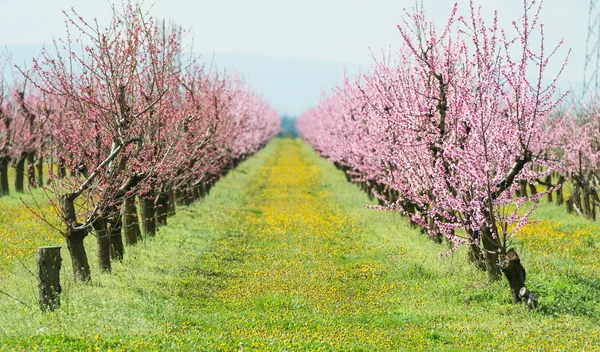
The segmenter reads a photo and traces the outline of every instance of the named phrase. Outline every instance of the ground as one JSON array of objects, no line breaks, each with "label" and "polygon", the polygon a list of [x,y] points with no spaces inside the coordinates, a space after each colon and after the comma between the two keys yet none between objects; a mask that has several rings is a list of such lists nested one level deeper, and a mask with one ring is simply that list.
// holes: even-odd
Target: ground
[{"label": "ground", "polygon": [[[0,297],[0,350],[166,350],[176,348],[186,350],[537,350],[600,350],[600,251],[600,237],[594,223],[564,214],[564,208],[542,202],[537,216],[543,221],[526,227],[517,236],[515,244],[527,270],[527,285],[540,296],[540,309],[532,313],[520,305],[512,305],[507,282],[487,283],[486,276],[467,262],[464,249],[441,259],[436,254],[448,252],[448,246],[435,244],[414,229],[398,214],[365,208],[370,200],[355,186],[346,182],[343,174],[315,154],[305,143],[296,139],[277,139],[218,183],[207,198],[188,208],[180,208],[167,227],[162,227],[157,237],[127,249],[125,261],[114,264],[113,274],[99,274],[95,261],[94,237],[87,238],[93,278],[90,284],[73,284],[67,253],[64,249],[62,308],[53,313],[41,314],[36,306],[33,255],[37,245],[61,243],[60,236],[28,215],[14,196],[0,200],[4,208],[0,231],[0,248],[3,252],[0,289],[7,294]],[[19,232],[15,219],[29,228]]]}]

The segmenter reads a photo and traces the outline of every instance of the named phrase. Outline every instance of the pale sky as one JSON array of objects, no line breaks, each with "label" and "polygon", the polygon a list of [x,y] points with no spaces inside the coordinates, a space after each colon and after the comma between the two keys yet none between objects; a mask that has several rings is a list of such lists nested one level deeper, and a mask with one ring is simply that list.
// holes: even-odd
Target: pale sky
[{"label": "pale sky", "polygon": [[[404,8],[410,8],[415,0],[196,0],[145,0],[146,5],[154,4],[152,12],[155,16],[172,20],[191,31],[188,41],[193,37],[195,52],[216,53],[217,63],[221,54],[238,54],[279,58],[278,62],[297,74],[290,73],[288,82],[294,82],[298,72],[310,71],[310,64],[300,68],[304,59],[325,63],[338,63],[330,69],[340,71],[343,63],[352,67],[362,64],[366,68],[371,61],[369,48],[378,54],[382,49],[396,48],[401,40],[395,27],[401,20]],[[99,0],[0,0],[0,46],[11,48],[22,45],[39,46],[65,34],[64,17],[60,11],[74,7],[86,19],[97,17],[101,23],[110,17],[110,2]],[[569,64],[562,77],[565,82],[582,81],[588,21],[589,0],[545,0],[541,18],[546,27],[546,38],[549,44],[564,38],[566,47],[573,48]],[[295,106],[289,105],[293,98],[288,96],[283,104],[282,87],[273,86],[274,81],[286,82],[285,77],[272,78],[269,85],[263,84],[249,61],[245,60],[245,74],[274,106],[282,112],[299,113],[303,109],[316,102],[320,88],[330,88],[335,82],[315,79],[314,87],[305,86],[316,91],[295,91],[301,101]],[[476,0],[484,9],[484,13],[498,9],[501,25],[507,25],[521,13],[522,0]],[[440,0],[423,0],[428,15],[441,27],[445,22],[454,1]],[[459,0],[459,9],[468,10],[468,0]],[[277,68],[277,75],[286,75],[285,69]],[[262,75],[270,75],[263,67],[260,71]],[[561,63],[558,57],[554,69]],[[235,60],[230,60],[230,66],[235,66]]]}]

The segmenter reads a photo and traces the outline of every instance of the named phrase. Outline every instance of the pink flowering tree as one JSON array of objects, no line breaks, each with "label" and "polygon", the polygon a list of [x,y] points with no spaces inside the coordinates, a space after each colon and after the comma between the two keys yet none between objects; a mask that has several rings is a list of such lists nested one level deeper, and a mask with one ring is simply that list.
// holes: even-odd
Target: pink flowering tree
[{"label": "pink flowering tree", "polygon": [[14,114],[13,128],[14,130],[12,155],[13,163],[15,170],[15,191],[20,192],[24,192],[24,181],[26,177],[30,187],[36,187],[35,167],[36,163],[40,166],[38,161],[42,159],[42,152],[41,148],[44,137],[43,128],[45,115],[38,115],[36,109],[43,98],[31,85],[25,82],[18,85],[18,88],[13,93],[16,110]]},{"label": "pink flowering tree", "polygon": [[[333,99],[300,119],[313,120],[333,119],[327,132],[317,131],[310,123],[299,122],[300,133],[335,161],[341,160],[360,172],[362,178],[373,180],[392,191],[393,197],[384,197],[389,208],[407,212],[407,204],[419,210],[410,216],[431,234],[444,236],[455,246],[464,245],[471,247],[471,257],[480,267],[486,269],[491,280],[497,280],[503,272],[509,282],[515,302],[520,300],[518,292],[524,286],[525,272],[510,240],[513,234],[527,222],[532,207],[525,209],[528,200],[536,200],[540,195],[513,197],[519,181],[533,182],[549,173],[556,167],[538,147],[542,125],[559,100],[554,97],[556,77],[548,87],[541,84],[550,59],[558,48],[547,51],[539,17],[540,5],[528,0],[523,0],[523,17],[513,22],[514,37],[497,27],[496,15],[488,26],[471,0],[468,16],[459,16],[457,4],[442,31],[438,33],[427,19],[422,6],[407,14],[402,25],[398,27],[403,44],[394,67],[384,62],[375,65],[372,73],[353,86],[346,84]],[[351,137],[350,141],[338,146],[334,142]],[[356,94],[357,89],[362,92],[362,98]],[[531,168],[532,163],[543,167]],[[329,138],[328,133],[338,137]]]},{"label": "pink flowering tree", "polygon": [[598,189],[600,189],[600,179],[597,174],[600,166],[600,112],[597,98],[592,100],[578,108],[573,108],[550,118],[546,124],[544,131],[544,138],[547,142],[546,149],[548,154],[561,162],[563,169],[559,177],[558,183],[565,183],[565,177],[572,183],[573,189],[566,203],[567,211],[576,213],[591,219],[596,220],[596,207],[600,205],[600,199],[598,195]]},{"label": "pink flowering tree", "polygon": [[9,192],[8,169],[11,160],[12,152],[13,136],[14,106],[11,102],[11,92],[12,88],[6,80],[5,75],[10,62],[8,57],[0,56],[0,195],[7,195]]},{"label": "pink flowering tree", "polygon": [[41,60],[35,60],[34,75],[40,79],[31,80],[42,93],[54,96],[61,108],[48,123],[52,126],[53,142],[60,146],[60,157],[71,171],[71,177],[60,179],[53,176],[52,193],[65,226],[63,233],[72,259],[75,280],[86,281],[90,279],[89,266],[83,242],[90,228],[94,228],[99,244],[99,261],[103,270],[110,270],[110,258],[111,246],[118,253],[122,247],[121,234],[111,230],[118,227],[119,217],[115,215],[121,201],[119,197],[132,180],[126,165],[144,148],[152,148],[152,142],[146,139],[148,130],[157,126],[153,109],[166,93],[169,84],[164,78],[165,60],[174,57],[177,47],[170,47],[168,52],[157,46],[155,38],[162,35],[162,29],[137,5],[126,3],[121,10],[114,9],[112,21],[107,27],[87,22],[73,10],[68,15],[65,11],[68,35],[57,42],[55,56],[45,51]]}]

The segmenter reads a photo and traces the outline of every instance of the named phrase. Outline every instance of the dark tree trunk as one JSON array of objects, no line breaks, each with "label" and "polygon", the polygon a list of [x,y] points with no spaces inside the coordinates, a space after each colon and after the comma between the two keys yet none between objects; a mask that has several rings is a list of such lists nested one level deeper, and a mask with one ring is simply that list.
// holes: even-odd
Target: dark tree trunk
[{"label": "dark tree trunk", "polygon": [[110,241],[110,253],[111,259],[116,260],[122,260],[124,257],[124,248],[122,236],[122,220],[121,213],[116,205],[113,205],[109,211],[107,226],[107,229]]},{"label": "dark tree trunk", "polygon": [[414,215],[416,211],[415,206],[415,205],[411,203],[408,203],[403,206],[403,207],[407,214],[409,218],[409,224],[411,228],[415,228],[419,225],[417,223],[412,220],[412,215]]},{"label": "dark tree trunk", "polygon": [[371,185],[369,185],[367,192],[369,200],[371,201],[375,200],[375,194],[373,192],[374,187],[372,183]]},{"label": "dark tree trunk", "polygon": [[36,161],[36,172],[37,170],[36,182],[39,187],[41,187],[43,186],[43,182],[44,176],[43,178],[44,173],[43,168],[43,157],[40,155],[39,155]]},{"label": "dark tree trunk", "polygon": [[185,195],[185,192],[179,187],[174,190],[175,196],[175,202],[177,206],[185,205],[184,199]]},{"label": "dark tree trunk", "polygon": [[36,160],[35,159],[35,155],[31,152],[27,157],[27,171],[28,185],[32,188],[38,187],[37,186],[35,174],[35,164]]},{"label": "dark tree trunk", "polygon": [[382,184],[376,184],[374,187],[375,190],[378,196],[377,198],[378,204],[378,205],[383,206],[385,206],[385,201],[380,197],[383,197],[384,196],[383,191],[383,187],[380,185]]},{"label": "dark tree trunk", "polygon": [[472,244],[469,247],[468,257],[469,261],[473,263],[477,269],[481,270],[482,271],[486,271],[486,262],[479,246],[480,245]]},{"label": "dark tree trunk", "polygon": [[65,195],[61,195],[59,200],[61,216],[67,227],[65,234],[65,239],[71,258],[74,277],[75,281],[82,282],[91,281],[90,270],[84,245],[84,240],[87,235],[87,229],[75,229],[74,227],[78,225],[76,219],[76,215],[74,207],[74,201],[71,194],[67,194]]},{"label": "dark tree trunk", "polygon": [[24,187],[25,167],[26,155],[20,155],[15,161],[15,191],[18,192],[24,192]]},{"label": "dark tree trunk", "polygon": [[61,247],[57,246],[53,246],[49,247],[39,247],[37,253],[38,275],[38,281],[39,295],[38,300],[41,311],[52,311],[59,307],[60,307],[60,294],[62,290],[60,283],[60,272],[62,259],[60,255],[60,251]]},{"label": "dark tree trunk", "polygon": [[471,244],[469,246],[468,257],[469,261],[473,263],[479,270],[486,271],[486,264],[485,259],[480,247],[481,243],[480,239],[481,235],[478,231],[472,233],[468,233],[471,240]]},{"label": "dark tree trunk", "polygon": [[[551,183],[552,181],[551,175],[547,175],[545,178],[546,187],[549,188],[553,187]],[[547,201],[551,203],[553,202],[553,198],[552,191],[549,191],[547,194]]]},{"label": "dark tree trunk", "polygon": [[58,160],[58,166],[57,177],[60,179],[66,177],[66,161],[61,157],[59,157]]},{"label": "dark tree trunk", "polygon": [[10,194],[9,193],[8,169],[9,162],[9,158],[5,158],[0,160],[0,193],[2,196]]},{"label": "dark tree trunk", "polygon": [[557,195],[556,200],[557,205],[561,206],[564,202],[563,194],[563,190],[562,188],[564,184],[565,178],[564,180],[564,176],[560,175],[558,179],[558,185],[562,186],[556,191]]},{"label": "dark tree trunk", "polygon": [[211,187],[212,187],[213,183],[213,181],[211,180],[206,182],[201,183],[200,187],[201,197],[202,198],[203,198],[209,195]]},{"label": "dark tree trunk", "polygon": [[193,202],[193,195],[192,188],[191,186],[187,186],[182,189],[181,190],[181,202],[180,204],[184,206],[188,206],[192,204]]},{"label": "dark tree trunk", "polygon": [[140,194],[140,200],[142,212],[142,225],[145,236],[155,236],[156,232],[156,223],[154,205],[154,200],[155,198],[153,189],[148,191]]},{"label": "dark tree trunk", "polygon": [[488,279],[491,281],[496,281],[500,279],[501,273],[499,263],[499,259],[498,252],[500,247],[497,238],[492,238],[492,233],[487,227],[482,230],[483,235],[481,240],[485,251],[485,260],[486,270],[488,274]]},{"label": "dark tree trunk", "polygon": [[435,222],[434,217],[431,217],[429,226],[430,226],[430,230],[428,234],[429,238],[434,242],[440,245],[443,241],[443,237],[439,230],[439,229],[436,225],[436,220]]},{"label": "dark tree trunk", "polygon": [[349,170],[345,168],[342,168],[342,169],[344,172],[347,182],[351,183],[352,181],[352,177],[349,173]]},{"label": "dark tree trunk", "polygon": [[194,186],[192,188],[192,202],[195,201],[196,201],[204,197],[209,192],[205,192],[204,184],[196,186]]},{"label": "dark tree trunk", "polygon": [[176,203],[175,199],[176,199],[174,190],[172,190],[169,192],[168,211],[168,216],[170,217],[175,215],[176,213]]},{"label": "dark tree trunk", "polygon": [[569,197],[566,202],[566,210],[568,214],[572,214],[575,210],[573,204],[572,198],[570,197]]},{"label": "dark tree trunk", "polygon": [[531,195],[533,196],[534,195],[538,193],[537,190],[536,186],[533,184],[529,184],[530,194]]},{"label": "dark tree trunk", "polygon": [[124,201],[123,210],[123,225],[125,236],[126,245],[132,245],[136,244],[141,237],[141,231],[139,225],[135,200],[135,193],[125,197],[123,203]]},{"label": "dark tree trunk", "polygon": [[48,175],[50,175],[46,181],[47,185],[51,184],[52,180],[52,178],[56,177],[56,173],[54,171],[55,165],[54,161],[54,157],[51,155],[49,160],[47,164],[48,170]]},{"label": "dark tree trunk", "polygon": [[167,225],[167,220],[169,208],[169,191],[160,190],[155,200],[156,217],[159,225]]},{"label": "dark tree trunk", "polygon": [[181,189],[181,198],[180,200],[182,205],[187,206],[189,206],[193,201],[193,196],[190,187],[183,187],[185,188]]},{"label": "dark tree trunk", "polygon": [[503,261],[502,270],[509,283],[510,286],[513,303],[518,303],[522,301],[519,295],[521,288],[525,286],[526,273],[524,267],[521,265],[519,257],[515,250],[511,248],[508,251]]},{"label": "dark tree trunk", "polygon": [[110,240],[109,236],[107,232],[107,224],[104,218],[98,218],[93,222],[92,226],[96,234],[97,239],[98,251],[97,255],[100,271],[110,273],[111,271],[110,248]]},{"label": "dark tree trunk", "polygon": [[581,207],[580,190],[579,186],[576,184],[575,185],[572,193],[567,200],[566,203],[567,212],[570,213],[576,212],[577,214],[582,215],[583,213]]},{"label": "dark tree trunk", "polygon": [[523,180],[519,182],[520,189],[519,196],[524,197],[528,196],[527,195],[527,182]]},{"label": "dark tree trunk", "polygon": [[583,189],[582,200],[582,205],[584,216],[589,219],[591,219],[591,214],[590,197],[589,192],[585,189]]},{"label": "dark tree trunk", "polygon": [[82,282],[87,282],[91,280],[90,270],[84,245],[84,240],[87,235],[87,230],[67,230],[66,242],[72,261],[73,272],[75,281]]}]

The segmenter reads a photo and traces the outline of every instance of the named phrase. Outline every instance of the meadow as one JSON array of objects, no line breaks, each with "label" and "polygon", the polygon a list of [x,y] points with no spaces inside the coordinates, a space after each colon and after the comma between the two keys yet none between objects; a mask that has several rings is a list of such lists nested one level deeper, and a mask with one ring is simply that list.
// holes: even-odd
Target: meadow
[{"label": "meadow", "polygon": [[566,213],[564,208],[541,200],[534,216],[537,221],[519,231],[514,243],[527,270],[527,286],[540,297],[540,307],[534,311],[512,304],[506,280],[488,284],[485,274],[468,262],[465,249],[459,249],[450,256],[439,258],[437,253],[447,253],[447,244],[434,244],[398,214],[365,208],[373,202],[330,163],[320,158],[307,144],[297,139],[276,139],[217,183],[209,195],[190,207],[180,208],[156,237],[126,248],[125,260],[113,264],[113,274],[100,274],[95,259],[95,237],[86,238],[93,275],[92,283],[73,283],[67,252],[64,247],[62,308],[50,313],[41,313],[36,305],[35,250],[40,245],[62,244],[61,235],[33,217],[16,194],[0,199],[0,350],[81,350],[85,351],[208,350],[321,350],[325,351],[372,350],[600,350],[600,234],[598,224]]}]

